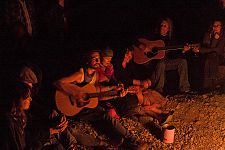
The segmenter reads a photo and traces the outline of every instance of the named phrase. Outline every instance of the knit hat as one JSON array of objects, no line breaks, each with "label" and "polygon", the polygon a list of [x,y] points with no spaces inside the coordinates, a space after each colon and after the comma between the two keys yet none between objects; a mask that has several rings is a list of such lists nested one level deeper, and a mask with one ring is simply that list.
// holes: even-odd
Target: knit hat
[{"label": "knit hat", "polygon": [[106,49],[102,51],[102,56],[105,57],[113,57],[113,50],[111,49]]},{"label": "knit hat", "polygon": [[34,84],[38,83],[37,77],[33,71],[32,72],[31,68],[27,67],[25,67],[21,69],[20,74],[19,76],[20,80],[24,82],[24,81],[27,82]]}]

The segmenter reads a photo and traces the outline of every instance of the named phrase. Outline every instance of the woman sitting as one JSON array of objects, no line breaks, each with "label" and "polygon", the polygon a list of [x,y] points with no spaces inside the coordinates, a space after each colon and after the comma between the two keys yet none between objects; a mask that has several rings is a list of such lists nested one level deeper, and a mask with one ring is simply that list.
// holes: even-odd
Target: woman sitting
[{"label": "woman sitting", "polygon": [[167,100],[167,99],[162,96],[157,92],[147,88],[151,86],[151,82],[149,79],[143,80],[141,80],[135,79],[135,74],[138,72],[135,72],[135,67],[134,62],[132,62],[133,55],[132,50],[128,49],[121,55],[122,54],[119,55],[124,57],[121,59],[115,59],[117,60],[117,64],[115,64],[115,75],[116,79],[124,84],[124,86],[134,91],[135,95],[131,94],[127,95],[125,101],[122,102],[122,104],[119,104],[119,108],[123,111],[121,111],[125,117],[129,117],[130,118],[141,122],[145,124],[154,119],[158,120],[161,125],[170,119],[172,118],[168,116],[172,113],[162,111],[160,108],[166,104]]},{"label": "woman sitting", "polygon": [[4,110],[2,109],[0,121],[0,149],[9,150],[24,150],[26,145],[25,140],[25,134],[24,130],[27,122],[27,118],[25,113],[24,111],[28,109],[29,109],[31,100],[32,100],[31,95],[31,90],[30,88],[27,84],[19,82],[17,83],[13,83],[13,85],[10,85],[5,94],[1,96],[1,97],[4,102],[2,105],[3,105]]}]

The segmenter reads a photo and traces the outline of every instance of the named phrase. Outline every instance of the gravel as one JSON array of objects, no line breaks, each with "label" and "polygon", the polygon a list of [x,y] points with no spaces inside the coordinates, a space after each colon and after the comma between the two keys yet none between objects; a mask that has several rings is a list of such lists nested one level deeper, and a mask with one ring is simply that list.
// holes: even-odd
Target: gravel
[{"label": "gravel", "polygon": [[[138,141],[144,141],[148,142],[150,146],[149,150],[225,150],[225,94],[218,93],[214,92],[214,93],[199,94],[193,95],[176,95],[172,97],[168,97],[169,101],[164,108],[166,110],[175,110],[173,120],[168,124],[175,126],[175,132],[174,143],[170,144],[163,143],[160,137],[161,132],[159,130],[158,135],[153,133],[152,127],[145,126],[145,127],[141,124],[125,118],[122,119],[121,122],[130,132],[138,137]],[[109,140],[107,136],[95,130],[91,124],[86,122],[75,122],[75,127],[85,133],[102,139]],[[77,149],[97,149],[78,145],[77,145]],[[108,147],[107,149],[113,149],[113,147]],[[129,149],[124,147],[119,148],[122,149]],[[158,125],[157,129],[161,129]]]}]

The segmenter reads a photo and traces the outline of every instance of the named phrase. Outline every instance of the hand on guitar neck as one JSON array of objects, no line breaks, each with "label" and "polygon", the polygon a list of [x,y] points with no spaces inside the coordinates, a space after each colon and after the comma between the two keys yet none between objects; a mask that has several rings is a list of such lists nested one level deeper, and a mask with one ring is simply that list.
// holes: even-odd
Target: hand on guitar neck
[{"label": "hand on guitar neck", "polygon": [[178,50],[182,50],[183,52],[184,53],[192,49],[198,49],[195,47],[199,47],[199,44],[188,44],[184,46],[184,45],[166,46],[165,47],[165,43],[161,40],[158,40],[152,41],[142,38],[138,39],[138,40],[141,44],[137,45],[139,46],[133,45],[133,59],[135,63],[139,64],[143,64],[147,63],[151,60],[156,59],[161,59],[165,57],[165,51],[171,51]]},{"label": "hand on guitar neck", "polygon": [[192,50],[194,53],[198,53],[200,48],[200,44],[186,44],[184,47],[182,52],[185,53],[188,51]]},{"label": "hand on guitar neck", "polygon": [[126,95],[130,91],[123,88],[122,89],[118,91],[118,89],[109,91],[102,92],[98,92],[97,93],[96,88],[94,85],[90,85],[88,84],[83,87],[79,87],[75,85],[71,85],[71,87],[70,87],[72,91],[76,91],[74,95],[68,95],[67,93],[57,90],[56,93],[55,97],[56,105],[59,111],[68,116],[73,116],[80,112],[84,107],[90,108],[94,108],[98,105],[98,101],[101,100],[107,100],[111,98],[111,99],[115,97],[122,97]]}]

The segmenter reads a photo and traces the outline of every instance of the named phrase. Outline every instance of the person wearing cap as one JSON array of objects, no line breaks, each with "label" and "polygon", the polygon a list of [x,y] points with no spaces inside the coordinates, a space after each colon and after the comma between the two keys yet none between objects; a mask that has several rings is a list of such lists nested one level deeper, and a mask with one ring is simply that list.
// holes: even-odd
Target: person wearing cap
[{"label": "person wearing cap", "polygon": [[[101,61],[100,66],[97,70],[99,78],[99,83],[102,85],[114,86],[118,83],[114,75],[114,71],[113,64],[112,65],[111,61],[113,57],[113,50],[108,47],[108,48],[105,49],[101,51]],[[113,106],[113,103],[109,102],[103,102],[99,104],[101,105],[108,111],[109,115],[110,115],[115,118],[118,119],[120,118]]]},{"label": "person wearing cap", "polygon": [[[53,147],[58,147],[58,148],[62,147],[67,148],[71,148],[71,150],[76,142],[75,136],[74,138],[68,129],[67,130],[68,122],[65,116],[59,116],[56,112],[56,111],[49,107],[46,107],[47,101],[48,100],[44,98],[39,95],[38,91],[34,85],[37,85],[40,81],[41,83],[42,74],[40,69],[32,64],[24,64],[20,67],[19,72],[19,76],[17,80],[24,83],[29,86],[32,90],[31,92],[33,101],[32,100],[31,107],[28,117],[28,123],[26,131],[28,132],[27,145],[28,148],[42,148],[48,145],[48,146]],[[61,121],[56,124],[52,125],[56,117],[61,117]],[[60,135],[59,138],[59,143],[56,139],[56,141],[54,144],[52,139],[55,139],[56,135]],[[45,105],[42,104],[45,103]],[[49,117],[51,116],[52,118]]]},{"label": "person wearing cap", "polygon": [[99,77],[99,82],[108,82],[112,79],[113,80],[115,80],[114,73],[114,69],[112,64],[111,61],[113,57],[113,50],[109,48],[105,49],[101,52],[101,62],[99,68],[97,70]]},{"label": "person wearing cap", "polygon": [[[103,92],[111,90],[115,87],[110,86],[106,88],[103,86],[99,86],[98,83],[98,76],[97,69],[99,68],[100,64],[100,55],[99,51],[95,50],[91,50],[86,56],[87,59],[83,68],[69,76],[61,78],[54,83],[55,87],[69,96],[74,97],[74,96],[79,98],[80,97],[81,98],[76,100],[80,103],[86,103],[89,101],[87,100],[83,100],[84,94],[78,91],[72,90],[71,89],[71,85],[74,84],[79,87],[83,87],[88,85],[92,85],[96,88],[98,92]],[[82,109],[79,113],[74,116],[73,117],[82,121],[82,120],[87,121],[92,121],[90,122],[94,123],[97,121],[104,122],[108,124],[107,128],[112,129],[114,131],[112,137],[116,137],[110,140],[110,144],[116,147],[118,147],[123,142],[123,138],[124,138],[131,143],[135,143],[137,139],[136,136],[132,135],[128,130],[124,128],[122,124],[117,120],[108,114],[108,112],[102,107],[98,105],[96,108],[88,108]],[[110,50],[103,54],[108,60],[106,61],[107,65],[110,62],[113,55],[112,51]],[[113,96],[103,97],[99,97],[99,101],[101,101],[108,100],[113,98]],[[121,90],[123,91],[119,93],[120,97],[121,97],[125,96],[127,92],[125,90]],[[142,146],[142,144],[141,143],[138,147]],[[107,131],[110,132],[110,130]]]},{"label": "person wearing cap", "polygon": [[27,66],[26,66],[22,68],[19,75],[20,81],[21,81],[27,84],[32,88],[34,84],[37,84],[38,82],[37,78],[35,74],[32,70],[32,69]]}]

